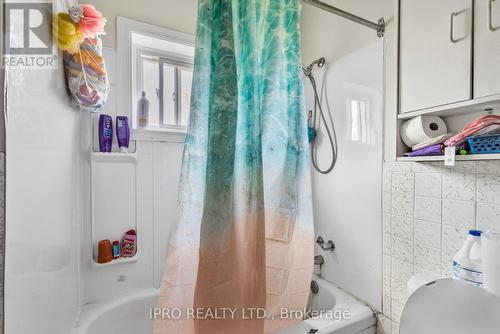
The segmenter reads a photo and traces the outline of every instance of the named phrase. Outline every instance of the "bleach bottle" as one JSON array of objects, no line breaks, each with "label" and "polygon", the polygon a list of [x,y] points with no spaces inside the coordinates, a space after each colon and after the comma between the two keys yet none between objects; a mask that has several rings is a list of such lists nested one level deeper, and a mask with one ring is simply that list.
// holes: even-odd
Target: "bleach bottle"
[{"label": "bleach bottle", "polygon": [[483,278],[481,254],[481,236],[482,232],[477,230],[470,230],[467,238],[463,246],[458,253],[454,256],[452,268],[453,276],[455,278],[476,286],[482,286],[483,282]]}]

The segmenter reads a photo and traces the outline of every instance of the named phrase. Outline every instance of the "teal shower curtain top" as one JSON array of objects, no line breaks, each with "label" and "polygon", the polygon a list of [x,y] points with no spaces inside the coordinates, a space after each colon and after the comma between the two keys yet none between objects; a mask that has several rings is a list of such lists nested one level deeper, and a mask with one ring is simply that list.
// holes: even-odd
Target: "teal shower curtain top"
[{"label": "teal shower curtain top", "polygon": [[[284,310],[303,310],[307,304],[312,273],[314,241],[306,113],[305,113],[299,36],[300,0],[199,0],[199,6],[190,121],[186,139],[179,197],[178,228],[169,248],[157,307],[180,309],[183,313],[181,319],[156,319],[154,333],[211,334],[254,334],[273,333],[302,319],[283,316]],[[235,310],[221,319],[206,317],[190,317],[192,309],[214,312],[225,308]],[[251,309],[265,309],[265,320],[255,314],[249,315]]]}]

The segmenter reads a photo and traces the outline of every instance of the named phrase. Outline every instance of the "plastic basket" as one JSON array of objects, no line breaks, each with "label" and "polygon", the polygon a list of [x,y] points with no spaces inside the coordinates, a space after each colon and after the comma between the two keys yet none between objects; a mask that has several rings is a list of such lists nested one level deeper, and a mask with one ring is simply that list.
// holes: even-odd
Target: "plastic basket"
[{"label": "plastic basket", "polygon": [[483,135],[471,137],[467,138],[470,148],[472,154],[485,154],[500,153],[500,134],[495,134],[493,135]]}]

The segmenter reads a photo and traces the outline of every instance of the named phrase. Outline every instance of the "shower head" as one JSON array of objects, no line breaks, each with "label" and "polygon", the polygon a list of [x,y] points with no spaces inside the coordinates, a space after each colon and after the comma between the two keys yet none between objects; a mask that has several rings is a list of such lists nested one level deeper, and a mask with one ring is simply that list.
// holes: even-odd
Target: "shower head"
[{"label": "shower head", "polygon": [[302,66],[303,71],[306,76],[307,76],[311,75],[314,65],[317,65],[319,69],[320,68],[321,68],[325,65],[326,61],[324,57],[322,57],[318,59],[313,61],[310,65],[306,67]]},{"label": "shower head", "polygon": [[320,58],[313,63],[316,63],[319,68],[322,68],[325,64],[326,61],[324,57],[322,57]]}]

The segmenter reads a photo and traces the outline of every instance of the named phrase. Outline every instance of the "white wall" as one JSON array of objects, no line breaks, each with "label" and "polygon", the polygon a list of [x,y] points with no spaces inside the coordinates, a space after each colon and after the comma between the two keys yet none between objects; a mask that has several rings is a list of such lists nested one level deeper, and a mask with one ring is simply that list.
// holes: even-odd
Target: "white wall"
[{"label": "white wall", "polygon": [[103,40],[104,46],[112,48],[116,48],[116,17],[121,16],[135,20],[159,26],[194,35],[196,26],[197,8],[198,0],[148,0],[144,1],[132,0],[91,0],[80,2],[93,4],[97,9],[101,11],[108,21],[106,25],[106,30],[107,34]]},{"label": "white wall", "polygon": [[[302,3],[301,32],[302,54],[304,63],[309,63],[321,55],[331,62],[363,46],[371,43],[378,39],[375,31],[352,22],[307,4]],[[372,21],[376,23],[381,16],[390,22],[392,17],[393,7],[393,0],[321,0],[324,2]]]},{"label": "white wall", "polygon": [[6,125],[6,185],[6,248],[5,271],[5,333],[12,334],[68,334],[77,316],[78,304],[78,249],[77,228],[79,224],[80,210],[77,184],[79,168],[78,141],[78,111],[70,106],[62,65],[56,70],[39,69],[9,70],[7,83],[8,101],[7,105],[8,121]]},{"label": "white wall", "polygon": [[[335,252],[324,252],[317,247],[316,254],[324,255],[325,261],[323,272],[325,277],[377,308],[381,308],[382,239],[381,224],[382,185],[381,181],[383,156],[382,138],[383,100],[383,41],[377,41],[343,57],[316,74],[319,87],[324,80],[327,85],[325,91],[325,100],[330,105],[338,142],[338,160],[332,172],[326,175],[313,171],[312,177],[313,187],[313,200],[316,234],[323,236],[324,240],[332,239],[337,245]],[[358,125],[352,118],[350,100],[365,101],[367,105],[367,127],[361,132],[366,136],[364,140],[358,141],[353,138],[351,131],[353,125]],[[331,149],[324,132],[320,130],[318,140],[318,160],[320,167],[328,166],[331,156]],[[306,82],[307,97],[312,96],[310,85]],[[313,101],[308,101],[309,110],[313,107]]]}]

